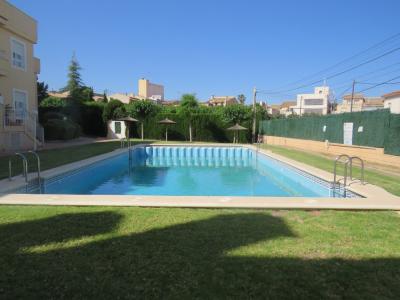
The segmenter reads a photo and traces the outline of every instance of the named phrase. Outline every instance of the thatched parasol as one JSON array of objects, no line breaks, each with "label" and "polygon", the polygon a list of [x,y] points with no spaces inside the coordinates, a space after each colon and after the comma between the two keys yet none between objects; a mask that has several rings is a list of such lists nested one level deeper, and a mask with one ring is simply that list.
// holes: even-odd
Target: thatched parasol
[{"label": "thatched parasol", "polygon": [[163,124],[166,125],[166,131],[165,138],[166,136],[166,141],[168,141],[168,125],[176,124],[176,122],[167,118],[165,119],[164,119],[158,122],[159,124]]},{"label": "thatched parasol", "polygon": [[238,141],[239,135],[239,131],[247,130],[248,129],[242,126],[237,123],[234,126],[227,128],[227,130],[234,131],[234,136],[233,143],[237,143]]}]

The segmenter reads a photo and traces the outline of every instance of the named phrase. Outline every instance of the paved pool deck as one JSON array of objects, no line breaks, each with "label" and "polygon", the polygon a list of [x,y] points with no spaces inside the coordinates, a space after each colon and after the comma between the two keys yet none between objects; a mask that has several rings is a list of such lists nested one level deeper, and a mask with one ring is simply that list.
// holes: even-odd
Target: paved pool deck
[{"label": "paved pool deck", "polygon": [[[0,205],[52,205],[93,206],[125,206],[158,207],[213,208],[245,208],[268,209],[311,209],[366,210],[400,210],[400,198],[387,192],[383,189],[368,183],[363,184],[358,181],[351,181],[348,189],[364,197],[365,198],[335,198],[301,197],[255,197],[247,196],[243,197],[229,196],[162,196],[156,195],[152,196],[132,195],[63,195],[41,194],[15,194],[6,192],[25,185],[23,179],[19,176],[10,181],[6,179],[0,181]],[[207,147],[218,146],[243,146],[260,152],[265,155],[281,161],[287,164],[328,181],[332,181],[333,174],[287,158],[251,145],[229,144],[192,144],[192,146],[201,146]],[[112,152],[62,166],[42,172],[42,177],[46,179],[86,166],[119,154],[128,150],[124,149],[119,149]],[[190,144],[151,144],[151,146],[191,146]],[[37,174],[31,173],[28,178],[34,178]],[[136,145],[139,147],[144,145]]]}]

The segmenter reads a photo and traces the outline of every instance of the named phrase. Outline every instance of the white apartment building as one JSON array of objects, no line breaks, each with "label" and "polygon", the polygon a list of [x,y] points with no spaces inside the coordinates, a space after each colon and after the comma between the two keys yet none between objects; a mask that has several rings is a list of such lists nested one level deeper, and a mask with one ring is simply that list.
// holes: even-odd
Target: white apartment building
[{"label": "white apartment building", "polygon": [[384,101],[384,108],[389,108],[391,113],[396,114],[400,114],[400,90],[396,91],[383,95]]},{"label": "white apartment building", "polygon": [[329,113],[329,106],[332,96],[329,87],[325,86],[321,87],[315,87],[314,93],[310,94],[297,94],[297,101],[296,105],[292,107],[293,113],[298,115],[309,114],[316,114],[325,115]]}]

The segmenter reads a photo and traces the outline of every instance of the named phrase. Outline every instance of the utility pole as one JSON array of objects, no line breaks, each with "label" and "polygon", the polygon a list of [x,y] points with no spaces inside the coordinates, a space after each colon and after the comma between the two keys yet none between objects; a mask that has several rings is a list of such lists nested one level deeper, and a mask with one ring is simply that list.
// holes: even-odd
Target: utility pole
[{"label": "utility pole", "polygon": [[254,144],[256,141],[256,99],[257,91],[255,87],[253,89],[253,121],[252,136],[252,140]]},{"label": "utility pole", "polygon": [[353,82],[352,87],[351,102],[350,111],[352,114],[353,110],[353,105],[354,95],[355,85],[356,81],[354,79]]}]

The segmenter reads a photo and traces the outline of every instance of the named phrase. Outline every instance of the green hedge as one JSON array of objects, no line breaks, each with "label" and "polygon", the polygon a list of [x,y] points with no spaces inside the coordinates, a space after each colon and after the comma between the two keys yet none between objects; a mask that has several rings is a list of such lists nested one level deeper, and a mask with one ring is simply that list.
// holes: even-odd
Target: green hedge
[{"label": "green hedge", "polygon": [[82,130],[85,135],[106,137],[107,133],[107,127],[106,123],[103,119],[103,113],[105,104],[101,102],[86,102],[82,107],[82,118],[81,123]]},{"label": "green hedge", "polygon": [[70,120],[50,119],[44,125],[45,138],[48,140],[66,140],[76,138],[80,136],[81,132],[80,126],[76,123]]},{"label": "green hedge", "polygon": [[[217,114],[209,114],[193,114],[192,121],[193,137],[195,141],[222,142],[232,142],[233,137],[233,133],[225,129],[233,125],[226,122]],[[170,140],[185,141],[189,141],[188,121],[185,117],[177,113],[160,113],[154,117],[146,119],[144,123],[144,130],[145,138],[150,139],[165,139],[165,125],[158,124],[158,121],[168,118],[178,123],[173,125],[168,125],[168,136]],[[251,120],[242,122],[242,125],[249,129],[240,133],[239,141],[245,143],[251,141]],[[136,138],[140,137],[140,123],[133,123],[131,130],[131,136]]]},{"label": "green hedge", "polygon": [[385,141],[384,143],[385,153],[393,155],[400,155],[400,114],[391,114],[390,117],[389,122],[388,129],[386,132]]}]

